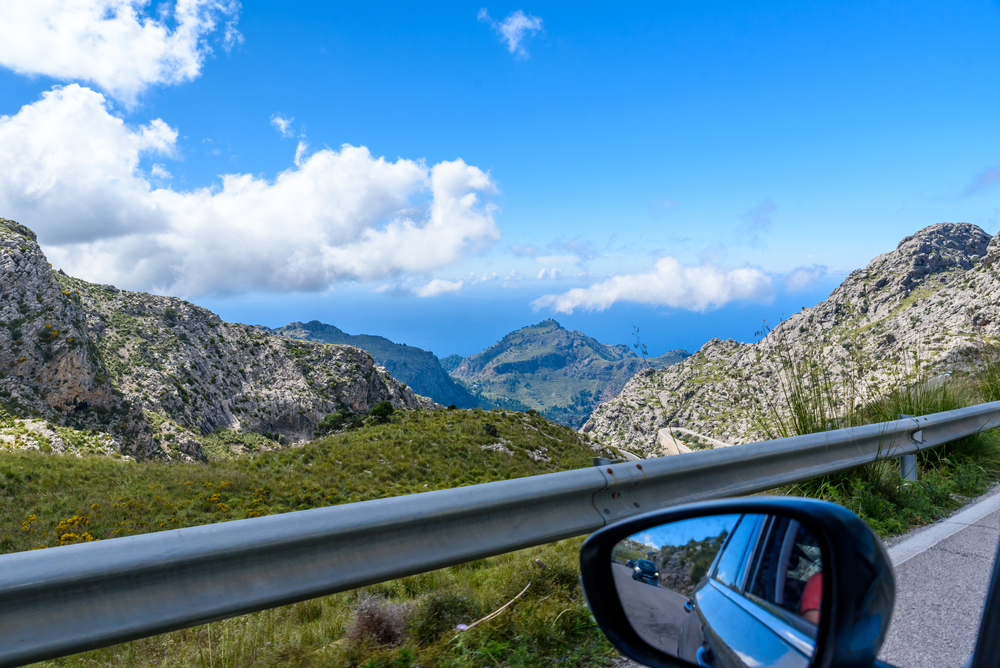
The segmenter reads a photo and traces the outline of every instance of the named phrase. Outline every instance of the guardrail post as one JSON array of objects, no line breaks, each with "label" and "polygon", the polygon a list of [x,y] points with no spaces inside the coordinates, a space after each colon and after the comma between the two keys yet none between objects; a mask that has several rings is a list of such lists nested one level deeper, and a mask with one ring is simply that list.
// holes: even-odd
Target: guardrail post
[{"label": "guardrail post", "polygon": [[[918,479],[918,474],[916,454],[906,454],[898,457],[901,478],[908,481],[916,482]],[[913,418],[913,415],[900,414],[898,419]]]}]

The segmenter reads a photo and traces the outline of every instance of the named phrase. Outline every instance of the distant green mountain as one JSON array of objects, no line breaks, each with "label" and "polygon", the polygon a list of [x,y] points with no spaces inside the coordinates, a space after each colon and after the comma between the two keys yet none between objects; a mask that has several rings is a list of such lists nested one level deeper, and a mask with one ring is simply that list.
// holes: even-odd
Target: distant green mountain
[{"label": "distant green mountain", "polygon": [[567,330],[552,319],[512,332],[487,350],[463,359],[450,373],[485,403],[512,410],[526,411],[533,408],[549,419],[578,429],[598,404],[614,397],[631,377],[648,365],[659,370],[690,356],[686,351],[678,350],[644,361],[635,355],[626,344],[606,345],[575,330]]},{"label": "distant green mountain", "polygon": [[440,363],[443,369],[450,374],[452,372],[458,367],[465,358],[457,354],[453,354],[440,359]]},{"label": "distant green mountain", "polygon": [[477,399],[460,384],[450,377],[434,354],[428,351],[404,344],[397,344],[381,336],[367,335],[350,335],[334,326],[314,320],[307,323],[295,322],[273,330],[277,334],[295,339],[324,343],[352,345],[370,353],[377,364],[386,368],[392,376],[408,385],[418,394],[429,397],[446,406],[453,404],[460,408],[471,408],[479,406]]}]

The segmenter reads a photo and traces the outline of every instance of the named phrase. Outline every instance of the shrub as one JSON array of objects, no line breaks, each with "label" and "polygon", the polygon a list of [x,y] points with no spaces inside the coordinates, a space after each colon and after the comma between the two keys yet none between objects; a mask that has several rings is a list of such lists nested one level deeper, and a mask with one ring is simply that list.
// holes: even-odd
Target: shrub
[{"label": "shrub", "polygon": [[340,429],[344,425],[345,419],[345,415],[338,410],[327,414],[319,424],[316,430],[316,434],[323,434]]},{"label": "shrub", "polygon": [[498,428],[494,424],[486,422],[483,426],[483,431],[486,435],[494,438],[498,438],[500,436]]},{"label": "shrub", "polygon": [[476,605],[466,596],[447,590],[437,590],[430,593],[418,603],[409,620],[407,631],[409,636],[420,643],[433,643],[445,633],[453,630],[458,623],[471,621],[480,615]]},{"label": "shrub", "polygon": [[353,610],[353,618],[346,632],[347,637],[356,642],[374,641],[377,645],[393,645],[399,642],[411,611],[411,606],[403,604],[395,604],[377,596],[363,595]]},{"label": "shrub", "polygon": [[391,403],[387,400],[376,403],[369,411],[368,415],[376,419],[378,422],[383,423],[387,421],[390,416],[394,413],[394,409]]}]

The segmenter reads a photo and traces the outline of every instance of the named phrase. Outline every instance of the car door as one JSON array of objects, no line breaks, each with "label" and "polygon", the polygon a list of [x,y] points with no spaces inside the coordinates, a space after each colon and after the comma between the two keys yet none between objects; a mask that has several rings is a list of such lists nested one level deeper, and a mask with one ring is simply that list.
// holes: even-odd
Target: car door
[{"label": "car door", "polygon": [[790,582],[788,572],[796,537],[800,529],[797,523],[792,527],[787,519],[745,514],[720,553],[710,575],[695,594],[695,604],[702,627],[704,648],[695,658],[700,665],[718,668],[742,668],[772,666],[776,668],[806,668],[811,660],[813,639],[808,634],[808,625],[789,609],[798,605],[799,581]]}]

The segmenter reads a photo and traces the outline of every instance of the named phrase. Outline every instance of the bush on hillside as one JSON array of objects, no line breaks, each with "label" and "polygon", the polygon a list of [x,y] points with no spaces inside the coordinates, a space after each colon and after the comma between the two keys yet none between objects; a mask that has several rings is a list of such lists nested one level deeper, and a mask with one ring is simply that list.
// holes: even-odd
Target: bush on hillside
[{"label": "bush on hillside", "polygon": [[376,403],[369,411],[368,415],[376,419],[377,422],[382,423],[386,422],[394,413],[394,409],[391,403],[387,400]]}]

